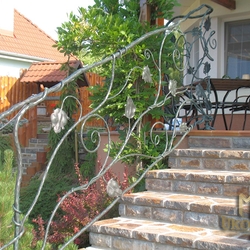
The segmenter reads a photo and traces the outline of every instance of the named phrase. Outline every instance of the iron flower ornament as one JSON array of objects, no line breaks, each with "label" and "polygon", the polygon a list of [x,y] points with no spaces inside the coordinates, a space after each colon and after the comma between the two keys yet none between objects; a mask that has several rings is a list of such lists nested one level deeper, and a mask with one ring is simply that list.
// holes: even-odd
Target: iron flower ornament
[{"label": "iron flower ornament", "polygon": [[175,80],[170,80],[169,83],[169,87],[168,85],[169,89],[169,92],[174,96],[176,96],[177,88],[177,81]]},{"label": "iron flower ornament", "polygon": [[52,123],[52,128],[53,128],[55,133],[60,133],[63,128],[64,130],[64,128],[67,123],[69,119],[69,118],[65,112],[61,109],[57,108],[58,109],[55,109],[53,113],[52,113],[50,118]]},{"label": "iron flower ornament", "polygon": [[122,191],[119,186],[117,182],[113,179],[111,179],[108,181],[107,188],[107,192],[110,197],[114,198],[120,196],[121,196],[122,192]]},{"label": "iron flower ornament", "polygon": [[179,125],[179,130],[181,133],[185,133],[188,129],[187,123],[181,123],[180,127]]}]

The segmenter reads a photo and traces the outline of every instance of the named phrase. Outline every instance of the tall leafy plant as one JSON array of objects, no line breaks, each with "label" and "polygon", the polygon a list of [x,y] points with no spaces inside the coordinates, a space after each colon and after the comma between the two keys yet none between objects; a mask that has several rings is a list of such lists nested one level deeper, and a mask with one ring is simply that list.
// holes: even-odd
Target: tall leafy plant
[{"label": "tall leafy plant", "polygon": [[[95,4],[87,9],[79,8],[79,15],[70,14],[69,21],[64,23],[58,28],[59,40],[56,47],[67,56],[72,53],[78,56],[82,56],[84,62],[90,57],[97,61],[118,51],[147,32],[155,28],[154,22],[156,18],[160,18],[171,19],[173,12],[173,7],[178,4],[176,0],[149,0],[147,3],[151,5],[152,13],[151,22],[140,22],[140,4],[138,0],[126,0],[122,1],[114,0],[95,0]],[[163,34],[148,39],[126,53],[121,60],[116,61],[115,77],[110,95],[114,96],[121,90],[125,83],[127,83],[126,87],[122,93],[109,101],[98,111],[103,116],[108,115],[117,123],[122,124],[127,122],[124,113],[127,97],[130,96],[135,103],[136,109],[135,118],[137,118],[149,105],[153,103],[153,97],[156,92],[156,87],[159,75],[152,59],[147,61],[147,57],[144,53],[145,49],[150,49],[153,56],[158,56],[159,51],[154,48],[160,48],[160,44]],[[112,64],[105,64],[97,69],[98,73],[107,78],[103,84],[90,87],[92,103],[92,107],[97,107],[104,99],[110,86],[110,80]],[[166,65],[171,59],[169,56],[173,45],[169,38],[163,52],[162,64]],[[153,75],[153,81],[145,83],[141,76],[143,68],[148,65]],[[152,110],[152,116],[158,118],[163,114],[163,110]],[[165,68],[161,74],[167,74],[169,69]],[[135,70],[127,77],[131,69]]]},{"label": "tall leafy plant", "polygon": [[[141,10],[139,0],[126,0],[122,1],[114,0],[95,0],[95,4],[87,9],[79,8],[79,15],[70,14],[69,21],[64,23],[58,28],[59,40],[56,46],[60,51],[66,55],[73,54],[81,57],[83,61],[88,63],[88,59],[93,58],[97,61],[111,55],[127,46],[129,44],[148,32],[156,29],[156,18],[163,18],[169,20],[172,18],[174,6],[178,5],[177,0],[148,0],[147,3],[151,8],[151,20],[148,22],[141,22]],[[174,41],[173,36],[168,36],[163,47],[161,59],[159,56],[159,52],[164,34],[158,34],[143,41],[139,44],[126,52],[123,56],[115,61],[115,68],[114,72],[115,76],[112,83],[111,78],[113,67],[113,63],[108,63],[101,65],[95,70],[106,79],[102,84],[90,87],[92,106],[94,108],[99,106],[103,101],[107,94],[111,84],[113,84],[109,97],[111,97],[98,111],[103,117],[108,116],[115,124],[126,125],[128,120],[124,113],[128,97],[132,99],[136,108],[131,122],[138,118],[150,105],[154,103],[158,85],[159,77],[167,76],[174,76],[172,53],[174,49]],[[154,156],[154,154],[159,154],[160,150],[156,150],[155,146],[144,139],[149,130],[148,128],[149,124],[145,124],[146,120],[157,119],[165,115],[163,108],[155,108],[149,112],[145,120],[138,124],[137,128],[132,137],[133,143],[128,143],[123,153],[135,151],[147,155]],[[138,173],[150,162],[146,158],[138,159],[129,159],[136,162],[143,161],[138,164]],[[112,153],[116,153],[120,147],[119,143],[112,144]],[[160,76],[157,66],[160,62],[162,66]],[[125,139],[121,131],[121,144]],[[162,79],[162,86],[167,85],[167,82]],[[150,79],[144,75],[146,69]]]},{"label": "tall leafy plant", "polygon": [[[1,158],[0,165],[0,202],[0,248],[9,242],[14,236],[14,224],[12,219],[14,215],[13,206],[15,186],[16,180],[15,173],[12,168],[14,156],[12,149],[7,149],[2,153],[0,150],[0,160]],[[31,244],[33,236],[32,231],[33,227],[30,223],[25,223],[25,228],[26,232],[19,242],[20,249],[31,249]],[[11,246],[9,249],[14,247]]]},{"label": "tall leafy plant", "polygon": [[[64,88],[60,97],[59,108],[62,108],[69,118],[67,123],[65,127],[59,133],[55,133],[53,129],[50,130],[49,137],[49,151],[46,158],[50,159],[50,158],[58,144],[64,135],[70,128],[74,123],[74,121],[72,117],[74,112],[76,112],[77,108],[77,104],[75,98],[79,97],[78,96],[78,89],[77,85],[74,81],[67,84]],[[51,168],[50,173],[58,176],[58,174],[67,174],[74,173],[74,170],[70,166],[74,165],[75,149],[75,135],[73,130],[66,138],[62,143],[58,151],[53,160]]]}]

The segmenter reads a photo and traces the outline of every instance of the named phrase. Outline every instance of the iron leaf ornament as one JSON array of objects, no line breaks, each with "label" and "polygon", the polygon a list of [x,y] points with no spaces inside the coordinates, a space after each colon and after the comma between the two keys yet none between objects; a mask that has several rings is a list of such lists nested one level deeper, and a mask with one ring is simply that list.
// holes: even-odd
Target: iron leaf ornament
[{"label": "iron leaf ornament", "polygon": [[126,105],[125,110],[125,115],[128,119],[132,119],[133,118],[135,114],[136,106],[135,106],[133,101],[131,97],[128,96]]},{"label": "iron leaf ornament", "polygon": [[208,16],[204,24],[204,27],[207,32],[211,27],[211,21],[209,16]]},{"label": "iron leaf ornament", "polygon": [[145,82],[146,83],[153,83],[152,76],[150,70],[148,66],[146,66],[143,68],[142,77],[142,78]]},{"label": "iron leaf ornament", "polygon": [[210,72],[211,67],[210,63],[206,62],[204,65],[203,72],[204,74],[208,74],[209,70]]},{"label": "iron leaf ornament", "polygon": [[174,96],[176,96],[177,86],[177,81],[175,80],[170,80],[169,83],[169,92]]},{"label": "iron leaf ornament", "polygon": [[188,129],[187,123],[181,123],[181,125],[179,127],[180,133],[185,133]]}]

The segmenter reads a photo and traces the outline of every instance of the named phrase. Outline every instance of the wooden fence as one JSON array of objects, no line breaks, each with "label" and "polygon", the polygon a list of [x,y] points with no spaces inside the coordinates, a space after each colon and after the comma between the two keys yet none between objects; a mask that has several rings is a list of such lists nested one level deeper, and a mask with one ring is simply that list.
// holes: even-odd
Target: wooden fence
[{"label": "wooden fence", "polygon": [[[1,113],[7,110],[12,106],[26,99],[32,95],[38,93],[38,85],[35,83],[21,83],[19,79],[12,77],[5,76],[7,77],[0,77],[0,113]],[[29,110],[24,116],[29,122],[23,125],[19,130],[19,139],[22,146],[27,146],[30,138],[36,138],[37,132],[37,123],[38,119],[37,112],[37,107],[36,107]],[[83,108],[83,116],[91,111],[90,105],[91,105],[89,98],[90,94],[87,87],[82,87],[79,91],[79,99]],[[49,94],[49,97],[58,97],[52,100],[43,101],[45,102],[43,104],[46,109],[46,113],[45,115],[49,116],[53,112],[54,108],[58,103],[59,101],[55,99],[59,99],[61,92]],[[103,78],[93,73],[86,73],[90,86],[103,83]],[[103,122],[99,120],[93,119],[89,121],[85,124],[89,127],[103,127]],[[77,120],[79,116],[79,112],[73,116]],[[10,119],[13,118],[16,113],[15,113],[6,118]]]}]

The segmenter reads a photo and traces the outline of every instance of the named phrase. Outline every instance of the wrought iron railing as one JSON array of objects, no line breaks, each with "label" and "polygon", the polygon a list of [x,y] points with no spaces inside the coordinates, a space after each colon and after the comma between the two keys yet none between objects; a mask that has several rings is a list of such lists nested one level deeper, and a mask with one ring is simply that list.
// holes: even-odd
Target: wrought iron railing
[{"label": "wrought iron railing", "polygon": [[[107,193],[114,198],[111,204],[82,229],[70,238],[60,249],[65,248],[80,235],[88,230],[93,223],[98,220],[120,200],[122,196],[138,184],[152,167],[170,154],[181,142],[188,133],[196,126],[204,123],[206,129],[211,128],[210,123],[213,119],[212,110],[217,107],[210,101],[211,89],[209,78],[210,62],[213,60],[208,49],[217,47],[213,37],[214,31],[209,30],[211,25],[209,15],[212,11],[211,7],[202,5],[185,16],[178,17],[169,21],[167,25],[144,35],[119,51],[93,64],[78,70],[62,81],[51,88],[45,88],[44,92],[31,96],[27,99],[13,106],[8,110],[0,114],[0,121],[7,117],[14,112],[18,112],[14,119],[13,134],[17,155],[16,188],[13,208],[14,212],[15,236],[9,243],[0,248],[2,250],[13,245],[14,249],[19,249],[19,241],[25,231],[24,225],[37,202],[54,158],[66,137],[81,124],[80,134],[82,139],[85,125],[88,119],[95,118],[102,119],[107,130],[108,142],[106,158],[97,175],[85,184],[71,189],[63,196],[54,209],[48,222],[44,238],[42,249],[45,248],[51,223],[62,202],[71,194],[76,191],[85,190],[99,179],[104,177],[105,173],[110,170],[113,165],[129,157],[150,158],[152,162],[134,183],[124,190],[119,187],[115,180],[110,180],[107,184]],[[45,100],[48,94],[62,90],[64,86],[80,75],[102,65],[111,63],[112,69],[107,94],[101,103],[88,114],[80,117],[66,133],[58,144],[47,164],[41,183],[34,200],[27,212],[24,216],[20,210],[20,192],[23,173],[21,147],[18,138],[18,129],[23,116],[27,111]],[[124,112],[127,119],[127,126],[125,140],[117,153],[109,163],[111,139],[109,127],[106,119],[98,114],[98,110],[105,106],[106,102],[115,96],[110,96],[114,81],[116,65],[118,60],[123,60],[123,55],[145,40],[157,34],[164,34],[158,53],[158,58],[155,58],[151,52],[147,50],[148,60],[152,60],[158,72],[157,92],[153,103],[143,111],[135,121],[134,116],[136,108],[132,98],[128,96]],[[144,118],[151,111],[158,108],[165,110],[164,119],[155,122],[146,136],[156,147],[161,143],[158,130],[155,134],[156,125],[161,125],[164,129],[160,132],[164,135],[165,146],[158,156],[138,154],[123,155],[123,152],[136,128]],[[162,69],[168,65],[161,65],[161,61],[165,40],[175,32],[179,33],[175,42],[176,46],[173,52],[173,63],[177,70],[181,72],[179,81],[172,79],[167,75],[163,76]],[[63,110],[64,104],[52,114],[52,128],[57,134],[67,122],[67,115]],[[188,32],[181,33],[179,27],[186,19],[200,19],[199,25]],[[146,64],[141,70],[142,78],[146,81],[152,81],[150,69]],[[192,55],[195,43],[199,43],[203,54],[194,62]],[[83,145],[87,151],[95,153],[100,145],[101,136],[99,130],[93,130],[92,134],[97,136],[97,147],[90,151],[82,140]],[[122,95],[127,84],[126,80],[124,85],[116,95]],[[191,34],[192,42],[185,39]],[[7,123],[0,123],[3,130]],[[176,136],[179,132],[180,136],[177,142]],[[133,69],[127,73],[129,77]],[[199,76],[202,69],[203,77]],[[181,122],[178,126],[177,120]],[[165,128],[168,123],[168,129]]]}]

